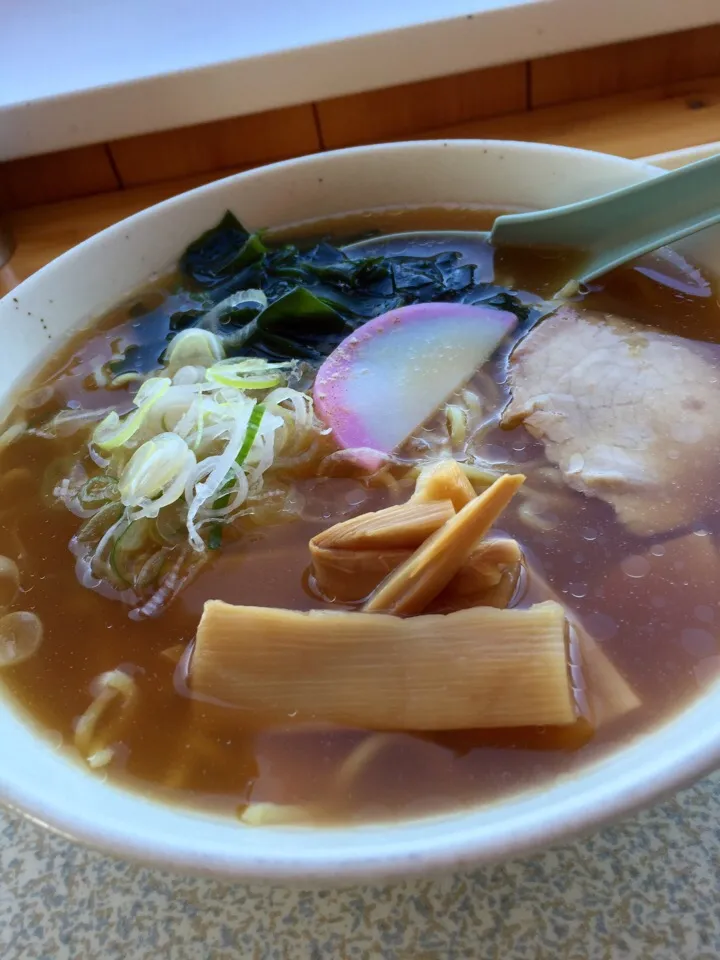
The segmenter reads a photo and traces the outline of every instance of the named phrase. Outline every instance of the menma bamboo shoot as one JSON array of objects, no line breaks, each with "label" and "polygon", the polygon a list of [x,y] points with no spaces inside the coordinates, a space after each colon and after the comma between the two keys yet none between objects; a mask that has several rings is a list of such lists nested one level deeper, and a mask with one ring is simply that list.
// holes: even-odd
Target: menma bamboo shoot
[{"label": "menma bamboo shoot", "polygon": [[[522,563],[522,551],[515,540],[504,538],[482,540],[447,586],[430,605],[434,613],[448,613],[474,606],[484,605],[506,607],[514,594]],[[411,556],[412,550],[383,550],[337,549],[318,547],[311,542],[310,548],[314,578],[320,591],[330,600],[344,603],[360,601],[369,596],[388,575]]]},{"label": "menma bamboo shoot", "polygon": [[490,529],[525,480],[524,475],[503,475],[492,486],[468,503],[420,546],[410,558],[393,572],[367,601],[363,609],[369,612],[387,612],[402,616],[413,616],[425,609],[447,586],[466,561],[479,541]]},{"label": "menma bamboo shoot", "polygon": [[476,497],[475,490],[459,464],[453,459],[444,459],[428,465],[422,469],[417,479],[412,501],[422,503],[447,499],[451,501],[456,511],[460,510]]},{"label": "menma bamboo shoot", "polygon": [[[582,684],[590,712],[589,720],[597,727],[608,724],[641,706],[641,699],[599,644],[571,611],[567,611],[568,621],[576,638],[580,656],[580,668]],[[528,573],[527,591],[526,596],[534,601],[559,602],[559,597],[550,585],[536,572],[530,569]]]},{"label": "menma bamboo shoot", "polygon": [[341,602],[353,602],[363,600],[398,566],[407,560],[414,550],[456,514],[450,499],[421,503],[410,502],[371,513],[367,513],[336,524],[313,537],[309,544],[314,576],[319,589],[328,599]]},{"label": "menma bamboo shoot", "polygon": [[341,549],[415,549],[456,514],[450,499],[422,503],[411,501],[375,512],[369,512],[339,523],[315,535],[310,542],[311,552],[314,547]]},{"label": "menma bamboo shoot", "polygon": [[311,543],[310,548],[313,575],[320,591],[329,600],[334,602],[349,603],[362,601],[377,588],[378,584],[394,570],[408,559],[413,551],[409,549],[399,549],[395,550],[381,549],[362,550],[358,549],[336,549],[319,547]]},{"label": "menma bamboo shoot", "polygon": [[206,602],[190,666],[189,684],[194,694],[237,707],[248,725],[316,721],[368,729],[403,730],[440,730],[572,724],[577,718],[568,670],[566,621],[562,606],[550,601],[525,610],[470,609],[446,615],[426,615],[407,620],[388,615],[333,611],[300,612],[229,605],[221,601]]},{"label": "menma bamboo shoot", "polygon": [[450,612],[475,606],[507,607],[515,593],[523,561],[522,551],[517,541],[509,538],[495,538],[481,541],[447,586],[431,604],[432,612]]}]

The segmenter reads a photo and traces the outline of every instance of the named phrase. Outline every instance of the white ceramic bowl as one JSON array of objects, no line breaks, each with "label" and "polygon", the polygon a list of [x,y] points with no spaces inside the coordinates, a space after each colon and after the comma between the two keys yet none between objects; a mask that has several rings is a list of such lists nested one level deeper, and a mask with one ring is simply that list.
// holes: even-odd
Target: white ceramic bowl
[{"label": "white ceramic bowl", "polygon": [[[419,820],[353,828],[250,828],[233,821],[165,806],[102,781],[52,748],[6,700],[0,702],[0,799],[49,827],[115,853],[195,872],[234,877],[270,878],[280,881],[390,876],[499,859],[526,852],[596,826],[657,798],[711,769],[720,759],[720,692],[714,688],[673,720],[578,774],[489,806]],[[359,148],[303,158],[244,173],[195,190],[140,213],[86,241],[34,275],[0,302],[0,381],[5,399],[18,377],[36,367],[40,358],[58,347],[69,330],[75,330],[173,262],[187,244],[231,208],[249,228],[274,226],[374,207],[441,203],[541,207],[570,202],[659,175],[661,171],[638,162],[560,147],[487,141],[435,141]],[[694,243],[705,261],[720,268],[720,248],[709,233]]]}]

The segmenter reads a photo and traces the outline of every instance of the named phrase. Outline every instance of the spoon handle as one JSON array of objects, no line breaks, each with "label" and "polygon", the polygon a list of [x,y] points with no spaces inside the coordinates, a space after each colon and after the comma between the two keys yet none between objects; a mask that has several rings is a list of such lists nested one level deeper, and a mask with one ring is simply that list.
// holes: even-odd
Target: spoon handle
[{"label": "spoon handle", "polygon": [[584,251],[588,254],[567,280],[586,282],[661,246],[675,241],[720,222],[720,155],[716,155],[638,184],[591,199],[545,211],[498,217],[490,237],[495,246],[537,246]]}]

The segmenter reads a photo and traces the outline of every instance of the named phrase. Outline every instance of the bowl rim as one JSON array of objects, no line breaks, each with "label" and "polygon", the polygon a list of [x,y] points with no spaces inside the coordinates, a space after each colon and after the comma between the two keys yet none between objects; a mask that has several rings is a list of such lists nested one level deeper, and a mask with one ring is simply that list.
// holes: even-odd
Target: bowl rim
[{"label": "bowl rim", "polygon": [[[105,823],[100,813],[88,816],[55,796],[47,797],[40,784],[32,792],[17,788],[0,764],[0,802],[67,838],[85,843],[113,855],[194,874],[233,879],[351,882],[440,871],[529,854],[561,840],[566,841],[663,797],[713,768],[720,760],[720,723],[707,708],[713,692],[701,694],[691,706],[602,759],[586,764],[575,774],[550,785],[502,799],[495,806],[509,812],[502,828],[494,833],[479,829],[474,821],[488,806],[472,807],[424,818],[358,826],[262,828],[269,841],[265,855],[247,855],[242,846],[210,851],[189,836],[149,838],[129,825]],[[229,184],[252,179],[261,171],[281,167],[293,170],[319,162],[332,162],[333,157],[393,151],[416,153],[447,149],[541,153],[579,160],[595,158],[645,170],[650,177],[664,172],[644,162],[565,146],[529,142],[467,139],[416,141],[360,146],[301,157],[242,172],[200,186],[148,207],[88,238],[30,276],[3,299],[43,282],[51,271],[61,270],[89,246],[109,240],[132,224],[151,219],[194,196],[225,190]],[[299,830],[332,839],[319,858],[310,848],[300,856],[282,853],[283,837],[297,836]],[[613,768],[618,757],[636,756],[637,762],[631,763],[613,779]],[[668,728],[682,730],[683,722],[693,740],[667,739]],[[175,809],[131,791],[139,804]],[[9,697],[2,696],[0,709],[17,711]],[[538,794],[551,798],[561,789],[555,802],[537,803]],[[571,785],[582,780],[585,789],[573,790]],[[38,748],[49,749],[37,735]],[[193,813],[183,809],[189,823]],[[228,818],[234,832],[239,827]],[[29,723],[22,710],[22,723]]]}]

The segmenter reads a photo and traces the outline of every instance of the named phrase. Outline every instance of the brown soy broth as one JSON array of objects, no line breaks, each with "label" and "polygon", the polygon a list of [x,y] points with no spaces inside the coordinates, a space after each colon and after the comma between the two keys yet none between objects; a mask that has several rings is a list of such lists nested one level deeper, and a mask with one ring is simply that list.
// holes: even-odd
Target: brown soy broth
[{"label": "brown soy broth", "polygon": [[[243,522],[158,620],[130,621],[126,606],[79,586],[68,544],[80,521],[46,494],[59,457],[78,457],[82,443],[25,436],[2,452],[2,483],[9,483],[0,530],[0,553],[19,558],[22,580],[21,608],[35,612],[45,626],[39,653],[3,674],[13,695],[40,728],[58,733],[71,751],[75,721],[91,703],[93,679],[120,665],[134,676],[140,692],[136,714],[107,774],[129,785],[177,802],[230,813],[252,800],[311,805],[317,820],[371,820],[422,814],[495,799],[567,774],[680,709],[712,673],[719,584],[704,578],[704,551],[716,534],[716,522],[703,519],[675,558],[673,544],[633,538],[622,529],[609,506],[563,489],[564,505],[547,529],[532,529],[514,506],[502,519],[503,532],[518,538],[531,561],[594,634],[643,699],[642,708],[591,736],[583,722],[569,730],[538,729],[387,736],[359,778],[338,786],[338,769],[367,735],[362,731],[295,728],[256,731],[235,711],[184,696],[181,668],[162,652],[191,643],[205,599],[218,598],[232,602],[309,609],[324,606],[308,582],[308,538],[336,520],[406,499],[411,487],[371,489],[348,479],[297,482],[306,506],[303,520],[266,526]],[[53,384],[53,398],[27,413],[37,423],[71,400],[84,407],[129,408],[133,388],[111,390],[95,387],[92,372],[124,342],[139,344],[148,370],[154,366],[167,333],[168,316],[189,304],[174,275],[152,285],[69,343],[40,374],[36,384]],[[720,313],[715,288],[676,262],[649,257],[638,267],[619,270],[584,293],[584,305],[647,322],[678,335],[718,342]],[[488,229],[496,211],[441,208],[364,214],[290,230],[289,235],[358,236],[372,229],[382,232]],[[463,237],[454,245],[479,265],[484,279],[513,277],[517,289],[538,290],[538,252],[514,252],[512,257],[496,257],[484,242]],[[542,447],[522,429],[496,429],[485,437],[477,454],[500,464],[512,464],[533,478],[545,463]],[[657,565],[640,578],[623,572],[623,561],[657,549]],[[502,397],[506,397],[504,361],[490,370]],[[553,253],[559,277],[565,261]]]}]

